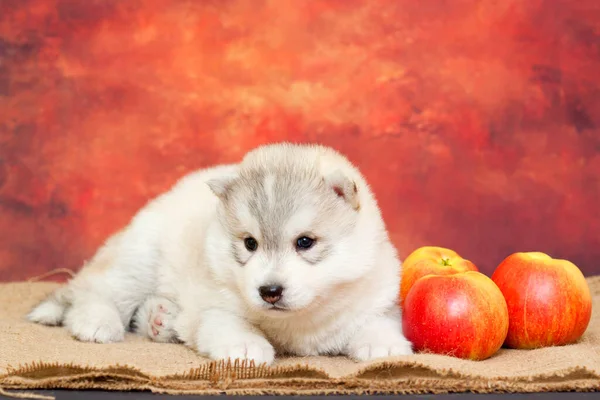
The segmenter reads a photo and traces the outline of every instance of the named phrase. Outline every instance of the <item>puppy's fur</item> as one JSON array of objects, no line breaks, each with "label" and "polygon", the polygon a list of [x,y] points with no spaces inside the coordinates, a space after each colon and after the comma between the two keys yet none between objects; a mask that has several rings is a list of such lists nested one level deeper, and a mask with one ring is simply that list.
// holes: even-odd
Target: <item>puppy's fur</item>
[{"label": "puppy's fur", "polygon": [[[201,170],[184,177],[171,189],[144,206],[125,228],[111,237],[73,279],[30,312],[28,320],[49,325],[64,325],[78,340],[104,343],[120,341],[133,318],[136,331],[159,341],[180,341],[213,359],[251,359],[258,363],[272,363],[276,352],[299,355],[340,354],[359,360],[412,353],[411,345],[402,334],[400,312],[397,303],[401,264],[390,241],[375,198],[361,173],[342,155],[327,147],[312,145],[295,145],[282,143],[260,147],[248,153],[240,163]],[[283,287],[282,297],[274,306],[260,298],[258,287],[278,284]],[[312,247],[306,249],[297,247],[297,239],[304,236],[314,240]],[[256,250],[250,251],[244,244],[248,237],[256,239]]]}]

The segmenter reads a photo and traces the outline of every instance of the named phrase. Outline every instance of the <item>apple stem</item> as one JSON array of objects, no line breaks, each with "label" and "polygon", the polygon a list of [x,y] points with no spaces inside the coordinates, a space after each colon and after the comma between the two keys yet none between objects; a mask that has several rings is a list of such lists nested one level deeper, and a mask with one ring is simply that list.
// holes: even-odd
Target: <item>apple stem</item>
[{"label": "apple stem", "polygon": [[442,265],[446,266],[450,266],[449,258],[442,258]]}]

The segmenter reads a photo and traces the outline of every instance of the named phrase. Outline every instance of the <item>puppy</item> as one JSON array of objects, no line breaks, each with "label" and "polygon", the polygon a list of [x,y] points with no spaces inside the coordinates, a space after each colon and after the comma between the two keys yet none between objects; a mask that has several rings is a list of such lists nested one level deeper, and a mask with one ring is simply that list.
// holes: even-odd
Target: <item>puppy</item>
[{"label": "puppy", "polygon": [[126,227],[109,238],[93,257],[68,284],[60,288],[28,314],[29,321],[50,325],[64,325],[78,340],[104,343],[121,341],[132,320],[135,331],[158,341],[179,341],[212,359],[247,359],[259,364],[273,362],[276,353],[302,356],[317,355],[345,355],[357,361],[389,356],[412,354],[412,346],[402,333],[400,309],[397,305],[401,264],[391,243],[375,198],[363,176],[349,160],[334,150],[325,146],[281,143],[263,146],[250,151],[239,164],[223,165],[194,172],[184,177],[172,188],[143,207]]}]

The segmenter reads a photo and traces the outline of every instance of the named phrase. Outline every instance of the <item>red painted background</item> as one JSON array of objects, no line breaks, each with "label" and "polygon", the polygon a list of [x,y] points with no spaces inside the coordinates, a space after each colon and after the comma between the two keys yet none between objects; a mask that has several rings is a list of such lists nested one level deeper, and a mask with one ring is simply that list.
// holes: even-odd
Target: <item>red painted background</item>
[{"label": "red painted background", "polygon": [[600,3],[596,0],[451,0],[216,0],[212,1],[142,0],[120,1],[1,0],[0,5],[0,280],[24,279],[58,267],[78,268],[110,233],[127,222],[139,207],[188,171],[215,163],[235,161],[255,145],[278,140],[313,141],[335,146],[361,167],[378,196],[392,236],[402,255],[425,243],[451,247],[489,273],[510,252],[536,250],[574,261],[587,275],[600,273],[600,75]]}]

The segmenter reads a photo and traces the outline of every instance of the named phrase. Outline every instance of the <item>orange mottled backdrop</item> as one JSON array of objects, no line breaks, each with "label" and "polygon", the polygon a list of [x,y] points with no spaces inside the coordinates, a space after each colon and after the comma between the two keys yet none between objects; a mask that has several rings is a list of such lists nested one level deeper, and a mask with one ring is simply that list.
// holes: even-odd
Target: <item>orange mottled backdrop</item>
[{"label": "orange mottled backdrop", "polygon": [[0,0],[0,280],[22,280],[58,267],[79,268],[109,234],[127,222],[138,208],[190,170],[217,163],[235,161],[256,145],[273,141],[318,142],[337,147],[361,167],[376,192],[392,236],[402,256],[424,244],[448,246],[474,261],[488,275],[503,258],[514,251],[537,250],[574,261],[587,275],[600,273],[600,4],[595,0],[152,0]]}]

